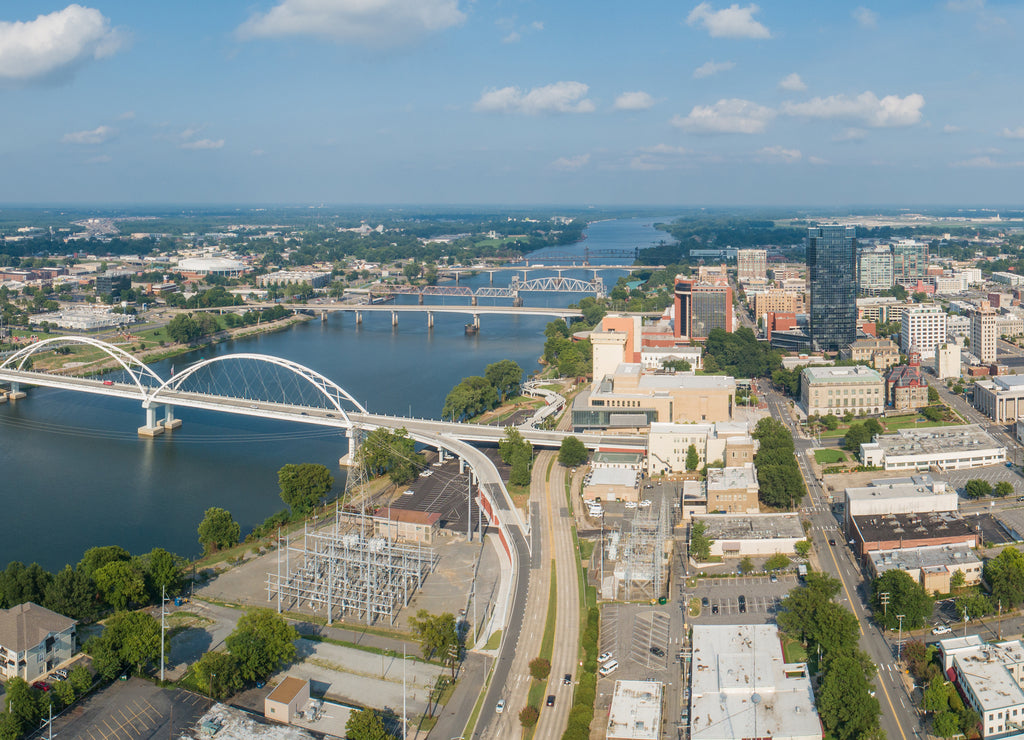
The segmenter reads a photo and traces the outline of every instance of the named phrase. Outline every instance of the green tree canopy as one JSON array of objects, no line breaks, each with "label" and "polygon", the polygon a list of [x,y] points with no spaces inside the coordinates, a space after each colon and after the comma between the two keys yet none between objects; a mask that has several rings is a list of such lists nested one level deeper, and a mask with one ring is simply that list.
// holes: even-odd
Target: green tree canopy
[{"label": "green tree canopy", "polygon": [[359,447],[358,456],[369,475],[387,474],[394,484],[401,485],[416,479],[423,466],[423,459],[415,452],[415,442],[409,436],[405,427],[394,430],[379,428],[370,432]]},{"label": "green tree canopy", "polygon": [[775,553],[766,560],[765,567],[768,570],[780,570],[789,566],[791,561],[789,557],[782,553]]},{"label": "green tree canopy", "polygon": [[285,464],[278,472],[281,499],[299,516],[308,516],[326,496],[334,484],[334,480],[328,468],[321,464],[304,463],[300,464]]},{"label": "green tree canopy", "polygon": [[259,681],[279,670],[294,658],[296,651],[295,641],[298,637],[296,630],[279,615],[269,609],[255,609],[246,613],[238,622],[235,630],[228,636],[226,643],[228,650],[238,662],[240,675],[247,681]]},{"label": "green tree canopy", "polygon": [[238,543],[240,536],[240,525],[234,521],[230,513],[220,507],[212,507],[206,510],[204,517],[198,528],[198,539],[204,548],[204,552],[209,553],[220,549],[234,546]]},{"label": "green tree canopy", "polygon": [[986,561],[983,567],[983,575],[985,580],[991,588],[991,597],[994,602],[1001,602],[1003,610],[1018,606],[1024,599],[1024,555],[1014,547],[1006,547],[999,555]]},{"label": "green tree canopy", "polygon": [[56,574],[46,590],[43,605],[48,609],[80,621],[90,621],[96,616],[98,609],[96,601],[96,583],[80,570],[67,565]]},{"label": "green tree canopy", "polygon": [[687,449],[685,462],[686,470],[689,471],[693,471],[697,469],[700,461],[698,452],[695,444],[690,444]]},{"label": "green tree canopy", "polygon": [[4,699],[6,712],[10,714],[19,729],[19,733],[26,733],[36,728],[40,718],[39,707],[33,692],[28,683],[17,676],[6,681]]},{"label": "green tree canopy", "polygon": [[[917,581],[904,571],[894,569],[886,572],[872,582],[872,606],[874,619],[887,628],[891,629],[899,625],[898,614],[904,615],[903,626],[905,630],[916,629],[922,626],[932,613],[934,601]],[[888,593],[888,606],[882,607],[882,593]]]},{"label": "green tree canopy", "polygon": [[871,689],[862,662],[855,657],[841,655],[828,662],[818,695],[818,710],[823,723],[829,734],[837,740],[856,740],[870,736],[878,727],[880,708],[879,702],[870,693]]},{"label": "green tree canopy", "polygon": [[710,550],[713,540],[706,536],[707,526],[703,521],[698,520],[694,520],[691,525],[690,530],[690,539],[689,548],[690,556],[698,562],[705,561],[710,557]]},{"label": "green tree canopy", "polygon": [[1013,484],[1008,481],[1000,481],[995,486],[993,492],[995,496],[1003,498],[1014,494]]},{"label": "green tree canopy", "polygon": [[780,422],[770,417],[765,417],[758,421],[753,435],[760,445],[754,460],[758,473],[758,480],[760,488],[759,496],[762,502],[771,507],[783,509],[790,509],[797,505],[806,493],[800,471],[796,461],[794,444],[789,430]]},{"label": "green tree canopy", "polygon": [[166,589],[166,594],[173,595],[181,589],[183,584],[182,569],[184,565],[184,559],[162,548],[156,547],[146,555],[141,558],[152,597],[156,599],[160,597],[161,589]]},{"label": "green tree canopy", "polygon": [[194,684],[215,699],[225,699],[235,693],[243,687],[244,683],[237,659],[233,655],[219,652],[207,652],[193,665],[194,679]]},{"label": "green tree canopy", "polygon": [[860,453],[861,445],[871,441],[871,435],[863,423],[855,422],[850,425],[844,437],[844,447],[848,450],[856,454]]},{"label": "green tree canopy", "polygon": [[198,323],[193,319],[191,314],[178,314],[167,324],[166,331],[169,337],[175,342],[185,344],[193,342],[199,339],[203,333]]},{"label": "green tree canopy", "polygon": [[125,609],[129,604],[145,602],[147,595],[144,573],[139,565],[134,561],[115,561],[107,564],[96,571],[94,577],[95,582],[105,602],[118,611]]},{"label": "green tree canopy", "polygon": [[588,460],[589,454],[584,444],[576,436],[566,436],[561,443],[558,458],[559,463],[565,467],[576,467],[583,464]]},{"label": "green tree canopy", "polygon": [[392,740],[392,736],[388,734],[382,719],[373,709],[362,709],[351,713],[345,727],[346,736],[347,740]]},{"label": "green tree canopy", "polygon": [[518,391],[522,381],[523,370],[515,361],[504,359],[486,366],[484,378],[497,390],[501,401],[513,395]]},{"label": "green tree canopy", "polygon": [[476,416],[497,406],[498,402],[498,393],[494,387],[486,378],[479,376],[471,376],[462,379],[448,394],[443,405],[442,414],[443,418],[460,421],[466,418]]},{"label": "green tree canopy", "polygon": [[118,546],[91,547],[84,554],[78,565],[78,569],[87,577],[92,578],[97,570],[110,562],[119,561],[127,561],[131,559],[131,554],[126,550]]},{"label": "green tree canopy", "polygon": [[965,495],[970,498],[975,499],[990,496],[993,491],[991,484],[984,480],[980,479],[970,479],[965,485]]}]

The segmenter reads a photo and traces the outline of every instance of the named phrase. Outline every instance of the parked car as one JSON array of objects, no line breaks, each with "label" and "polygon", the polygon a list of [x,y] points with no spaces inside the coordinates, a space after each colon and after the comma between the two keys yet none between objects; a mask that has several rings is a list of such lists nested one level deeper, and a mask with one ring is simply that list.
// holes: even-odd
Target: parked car
[{"label": "parked car", "polygon": [[649,649],[650,653],[658,657],[665,657],[665,651],[661,647],[657,646],[651,646]]},{"label": "parked car", "polygon": [[951,633],[952,631],[950,627],[946,625],[939,625],[935,627],[931,631],[933,635],[942,635]]},{"label": "parked car", "polygon": [[718,614],[719,612],[719,607],[717,604],[713,604],[715,605],[712,605],[712,614]]},{"label": "parked car", "polygon": [[701,601],[701,605],[705,608],[709,606],[709,601],[708,597],[704,596],[706,597],[702,597]]},{"label": "parked car", "polygon": [[605,651],[598,656],[598,663],[603,664],[610,660],[613,655],[611,651]]},{"label": "parked car", "polygon": [[611,660],[602,666],[599,672],[601,676],[605,677],[609,675],[616,670],[619,664],[616,660]]},{"label": "parked car", "polygon": [[777,583],[778,581],[778,577],[776,574],[772,573],[770,576],[770,582],[773,583]]},{"label": "parked car", "polygon": [[37,681],[31,684],[32,688],[45,692],[49,692],[51,689],[50,685],[42,681]]},{"label": "parked car", "polygon": [[746,600],[745,595],[741,595],[738,597],[739,607],[739,613],[746,613]]},{"label": "parked car", "polygon": [[634,509],[638,508],[638,503],[633,501],[627,501],[629,502],[625,502],[625,508],[628,509]]}]

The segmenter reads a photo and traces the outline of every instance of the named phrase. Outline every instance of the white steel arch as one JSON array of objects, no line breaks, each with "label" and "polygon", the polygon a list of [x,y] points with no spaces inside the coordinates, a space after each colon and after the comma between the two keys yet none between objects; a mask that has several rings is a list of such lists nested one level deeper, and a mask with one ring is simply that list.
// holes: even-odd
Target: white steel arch
[{"label": "white steel arch", "polygon": [[160,393],[165,390],[178,391],[183,381],[200,370],[213,364],[231,360],[252,360],[265,363],[286,369],[305,380],[324,396],[344,418],[346,423],[352,425],[351,420],[342,405],[343,400],[350,401],[362,414],[370,413],[354,397],[335,383],[318,372],[292,361],[268,355],[251,353],[238,353],[218,356],[204,360],[189,366],[183,371],[164,382],[147,398],[147,405],[160,404]]},{"label": "white steel arch", "polygon": [[38,341],[18,351],[9,357],[0,365],[0,369],[4,369],[21,371],[26,361],[33,355],[69,344],[81,344],[99,349],[115,360],[130,376],[144,398],[149,394],[153,386],[144,384],[142,380],[149,378],[156,386],[163,386],[164,380],[147,365],[133,355],[116,346],[95,338],[85,337],[63,336]]}]

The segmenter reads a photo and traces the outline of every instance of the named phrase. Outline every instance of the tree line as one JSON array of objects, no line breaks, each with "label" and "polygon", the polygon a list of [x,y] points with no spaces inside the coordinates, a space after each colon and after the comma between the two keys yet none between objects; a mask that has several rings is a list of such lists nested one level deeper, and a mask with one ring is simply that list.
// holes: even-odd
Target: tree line
[{"label": "tree line", "polygon": [[523,370],[516,362],[506,359],[487,365],[483,376],[470,376],[462,379],[447,395],[442,410],[442,418],[459,421],[476,416],[493,409],[518,392],[522,382]]}]

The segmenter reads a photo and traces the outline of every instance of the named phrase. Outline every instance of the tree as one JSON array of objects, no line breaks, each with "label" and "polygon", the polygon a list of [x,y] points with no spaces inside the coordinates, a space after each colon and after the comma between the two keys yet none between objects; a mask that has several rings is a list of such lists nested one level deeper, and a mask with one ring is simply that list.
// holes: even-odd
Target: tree
[{"label": "tree", "polygon": [[193,668],[196,685],[216,699],[225,699],[241,689],[244,685],[237,658],[229,654],[217,652],[207,652],[194,664]]},{"label": "tree", "polygon": [[1014,494],[1014,486],[1008,481],[1000,481],[995,486],[993,491],[995,496],[1003,498]]},{"label": "tree", "polygon": [[533,460],[532,447],[529,443],[525,444],[516,448],[512,460],[512,465],[509,478],[509,484],[516,486],[526,486],[530,484],[531,477],[530,472]]},{"label": "tree", "polygon": [[986,497],[992,495],[992,486],[987,481],[980,479],[970,479],[965,485],[965,495],[970,498],[974,499]]},{"label": "tree", "polygon": [[497,406],[498,402],[498,393],[494,387],[486,378],[479,376],[471,376],[462,379],[449,393],[446,398],[442,410],[442,418],[460,421],[465,418],[476,416]]},{"label": "tree", "polygon": [[862,444],[870,442],[871,438],[870,434],[863,423],[852,423],[844,436],[844,448],[857,454],[860,454],[860,449]]},{"label": "tree", "polygon": [[933,387],[929,385],[927,392],[927,398],[929,404],[936,404],[940,403],[941,399],[939,392]]},{"label": "tree", "polygon": [[400,485],[416,479],[423,466],[423,459],[415,452],[415,442],[409,436],[405,427],[394,430],[379,428],[370,432],[359,447],[357,457],[369,475],[387,474],[394,484]]},{"label": "tree", "polygon": [[70,672],[68,678],[68,682],[74,689],[77,694],[82,694],[91,687],[93,680],[88,668],[81,664],[77,664]]},{"label": "tree", "polygon": [[56,574],[46,590],[43,605],[48,609],[80,621],[89,621],[95,617],[97,612],[96,595],[96,586],[93,580],[85,575],[82,570],[67,565]]},{"label": "tree", "polygon": [[793,439],[787,428],[780,422],[770,417],[765,417],[758,421],[752,436],[759,441],[760,446],[754,460],[757,470],[760,489],[759,497],[766,505],[777,508],[789,509],[796,505],[806,494],[796,459]]},{"label": "tree", "polygon": [[828,431],[832,431],[837,430],[840,420],[835,414],[830,413],[822,417],[822,422]]},{"label": "tree", "polygon": [[830,735],[838,740],[854,740],[868,735],[877,728],[880,706],[876,698],[872,696],[863,665],[856,657],[843,655],[829,660],[818,695],[818,708],[823,724]]},{"label": "tree", "polygon": [[240,675],[247,681],[259,681],[279,670],[294,658],[296,651],[295,640],[299,639],[296,630],[279,615],[269,609],[255,609],[248,612],[239,620],[235,629],[226,640],[227,649],[238,662]]},{"label": "tree", "polygon": [[800,540],[795,543],[794,548],[797,555],[804,558],[808,557],[812,544],[809,540]]},{"label": "tree", "polygon": [[230,512],[218,507],[212,507],[206,510],[204,517],[198,528],[198,539],[207,554],[223,548],[232,547],[238,543],[240,535],[240,525],[232,519]]},{"label": "tree", "polygon": [[304,517],[310,514],[332,488],[334,479],[325,465],[310,463],[286,464],[278,472],[281,499],[291,508],[294,513]]},{"label": "tree", "polygon": [[991,597],[994,602],[1001,602],[1003,609],[1007,609],[1015,607],[1024,601],[1024,557],[1018,549],[1011,547],[1007,547],[997,556],[986,561],[983,567],[983,575],[991,590]]},{"label": "tree", "polygon": [[980,593],[972,593],[968,592],[960,595],[956,598],[954,603],[959,619],[964,619],[965,615],[968,615],[972,618],[978,618],[993,613],[995,610],[993,603],[988,597]]},{"label": "tree", "polygon": [[159,598],[163,588],[167,594],[175,594],[181,589],[183,581],[182,574],[183,559],[162,548],[156,547],[142,559],[147,580],[149,584],[153,598]]},{"label": "tree", "polygon": [[806,644],[810,643],[818,633],[816,617],[818,610],[838,593],[841,585],[838,580],[820,572],[809,572],[805,578],[805,587],[792,589],[782,600],[776,622],[782,630]]},{"label": "tree", "polygon": [[2,712],[0,715],[0,740],[17,740],[21,737],[22,732],[19,720],[13,715],[8,712]]},{"label": "tree", "polygon": [[789,557],[781,553],[775,553],[766,560],[765,565],[765,570],[780,570],[789,566],[791,561]]},{"label": "tree", "polygon": [[589,459],[589,454],[583,443],[576,436],[566,436],[561,443],[558,458],[559,463],[565,467],[576,467],[585,463]]},{"label": "tree", "polygon": [[107,680],[111,680],[120,674],[124,665],[116,648],[111,641],[102,637],[94,637],[85,642],[84,651],[91,656],[93,668],[98,676]]},{"label": "tree", "polygon": [[961,734],[961,723],[960,718],[956,713],[949,711],[942,711],[935,714],[932,719],[932,734],[942,738],[951,738]]},{"label": "tree", "polygon": [[94,576],[95,583],[105,602],[118,611],[125,609],[130,603],[142,603],[146,598],[147,593],[144,574],[139,566],[132,561],[114,561],[97,570]]},{"label": "tree", "polygon": [[743,574],[748,574],[754,570],[754,564],[752,560],[748,555],[740,560],[738,567],[739,572]]},{"label": "tree", "polygon": [[455,618],[453,614],[447,612],[437,615],[430,614],[427,610],[420,609],[416,616],[410,619],[410,625],[414,634],[420,640],[421,648],[424,658],[429,659],[433,656],[447,656],[452,646],[459,644],[459,637]]},{"label": "tree", "polygon": [[[872,582],[872,606],[875,620],[889,629],[899,626],[898,614],[904,615],[903,628],[907,630],[919,628],[932,613],[934,601],[920,584],[904,571],[893,569],[884,573]],[[882,605],[883,593],[887,593],[888,605]]]},{"label": "tree", "polygon": [[166,328],[167,335],[175,342],[185,344],[196,341],[202,334],[200,327],[190,314],[177,314],[168,324]]},{"label": "tree", "polygon": [[38,705],[32,690],[26,681],[17,676],[8,680],[5,686],[5,709],[16,721],[22,734],[36,728],[40,718]]},{"label": "tree", "polygon": [[551,665],[549,660],[541,657],[538,657],[530,661],[529,666],[530,675],[535,679],[540,680],[545,680],[550,673]]},{"label": "tree", "polygon": [[107,642],[114,651],[121,663],[135,666],[137,672],[141,673],[143,667],[158,658],[160,654],[161,631],[160,624],[155,618],[144,612],[119,611],[108,620],[106,628],[100,639]]},{"label": "tree", "polygon": [[347,740],[390,740],[393,736],[388,734],[380,716],[373,709],[362,709],[351,713],[345,727]]},{"label": "tree", "polygon": [[88,578],[92,578],[97,570],[110,562],[131,560],[131,556],[128,551],[118,546],[91,547],[84,554],[78,565],[78,569]]},{"label": "tree", "polygon": [[53,692],[60,701],[61,706],[69,706],[75,699],[75,691],[70,682],[66,681],[58,681],[53,684]]},{"label": "tree", "polygon": [[522,381],[523,371],[517,363],[509,359],[505,359],[498,362],[486,365],[484,378],[497,390],[501,401],[505,400],[517,392]]},{"label": "tree", "polygon": [[950,583],[951,592],[957,592],[965,586],[965,576],[963,570],[957,569],[951,574]]},{"label": "tree", "polygon": [[522,726],[528,729],[533,727],[536,725],[539,718],[539,711],[532,705],[526,705],[521,711],[519,715],[519,719]]},{"label": "tree", "polygon": [[703,521],[698,520],[694,520],[690,529],[690,542],[689,547],[690,557],[699,562],[707,560],[710,556],[710,549],[713,541],[706,536],[707,526]]},{"label": "tree", "polygon": [[921,409],[920,414],[929,421],[934,422],[941,421],[946,412],[946,406],[942,405],[936,406],[929,406]]},{"label": "tree", "polygon": [[695,444],[690,444],[687,450],[685,463],[687,472],[696,470],[699,464],[699,455],[697,450]]}]

